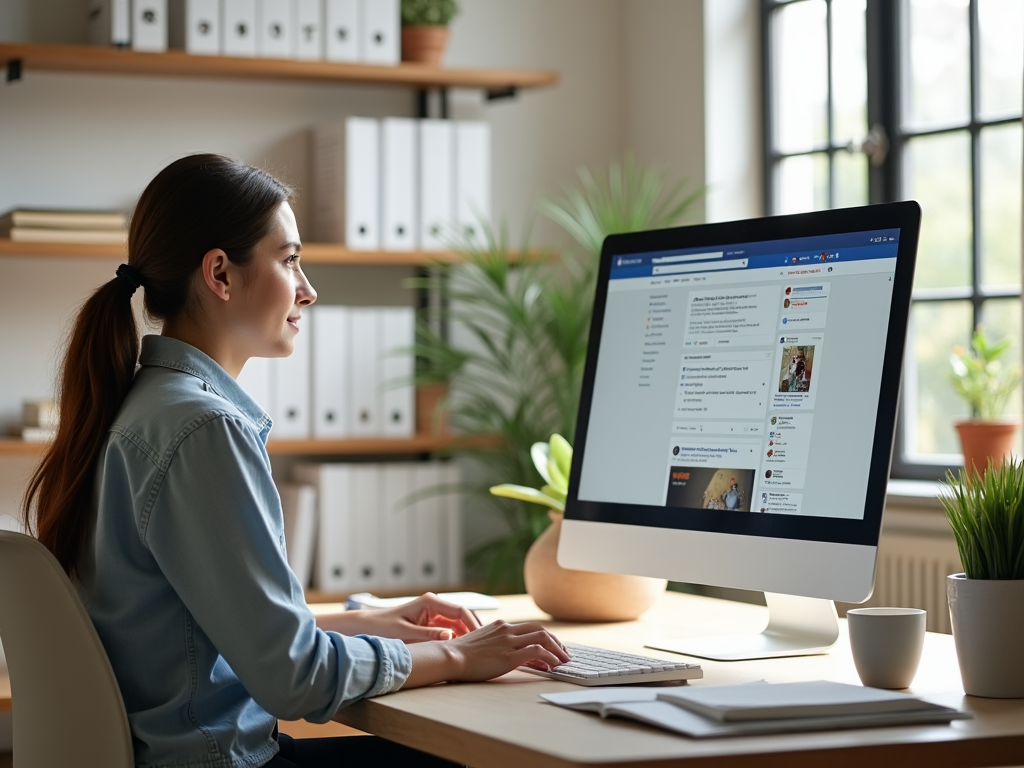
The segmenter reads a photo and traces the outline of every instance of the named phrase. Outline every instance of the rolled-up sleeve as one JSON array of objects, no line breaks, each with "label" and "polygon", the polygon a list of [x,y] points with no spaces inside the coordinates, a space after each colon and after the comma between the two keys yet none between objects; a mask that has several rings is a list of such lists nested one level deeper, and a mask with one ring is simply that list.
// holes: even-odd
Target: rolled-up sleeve
[{"label": "rolled-up sleeve", "polygon": [[162,481],[157,485],[140,521],[140,535],[196,623],[259,705],[276,717],[326,722],[338,709],[361,698],[397,690],[412,671],[409,651],[401,641],[368,636],[350,637],[320,630],[306,604],[302,588],[289,568],[283,548],[283,524],[279,498],[262,441],[244,421],[232,415],[218,413],[191,427],[171,449]]}]

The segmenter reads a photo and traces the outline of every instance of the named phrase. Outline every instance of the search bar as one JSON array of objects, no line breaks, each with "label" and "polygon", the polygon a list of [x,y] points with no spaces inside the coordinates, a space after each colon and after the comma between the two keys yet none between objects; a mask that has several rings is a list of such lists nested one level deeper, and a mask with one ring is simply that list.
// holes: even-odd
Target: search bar
[{"label": "search bar", "polygon": [[652,270],[652,275],[657,275],[687,273],[717,270],[740,269],[746,268],[748,264],[748,259],[740,259],[719,263],[686,264],[667,266],[655,266]]},{"label": "search bar", "polygon": [[725,252],[710,252],[706,253],[702,253],[652,258],[652,264],[663,264],[685,262],[722,258]]}]

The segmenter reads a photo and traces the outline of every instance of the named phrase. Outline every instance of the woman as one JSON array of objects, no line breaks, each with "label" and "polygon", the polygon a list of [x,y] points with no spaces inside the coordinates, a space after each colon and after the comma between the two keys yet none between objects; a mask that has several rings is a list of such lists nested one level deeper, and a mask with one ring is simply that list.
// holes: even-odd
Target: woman
[{"label": "woman", "polygon": [[[429,765],[440,761],[373,737],[293,741],[277,733],[276,717],[327,722],[339,708],[363,697],[449,680],[486,680],[524,664],[557,665],[569,659],[562,646],[538,624],[480,626],[472,614],[428,594],[396,610],[343,612],[314,619],[286,562],[282,516],[265,446],[271,420],[234,380],[250,356],[287,357],[302,323],[302,311],[317,299],[299,264],[300,243],[287,187],[259,170],[216,155],[195,155],[176,161],[160,172],[141,195],[130,226],[128,262],[82,306],[67,350],[60,382],[60,424],[57,437],[30,481],[24,508],[36,507],[36,535],[52,551],[74,582],[108,653],[123,696],[134,739],[136,762],[146,766],[270,766],[277,768],[391,760],[392,764]],[[130,297],[141,286],[147,314],[163,323],[162,334],[144,337],[140,350]]]}]

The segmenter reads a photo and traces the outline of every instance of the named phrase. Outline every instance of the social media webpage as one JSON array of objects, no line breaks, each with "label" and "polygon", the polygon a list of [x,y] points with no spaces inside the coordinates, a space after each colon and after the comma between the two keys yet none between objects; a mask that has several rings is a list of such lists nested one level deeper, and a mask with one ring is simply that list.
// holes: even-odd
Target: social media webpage
[{"label": "social media webpage", "polygon": [[898,380],[881,380],[900,230],[877,231],[612,257],[579,490],[580,500],[656,506],[679,512],[681,526],[688,510],[862,519],[881,389],[898,387]]}]

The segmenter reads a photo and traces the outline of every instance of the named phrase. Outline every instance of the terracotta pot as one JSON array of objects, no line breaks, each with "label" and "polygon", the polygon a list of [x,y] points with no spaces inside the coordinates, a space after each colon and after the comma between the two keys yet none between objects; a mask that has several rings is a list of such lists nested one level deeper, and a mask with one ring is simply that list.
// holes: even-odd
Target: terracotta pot
[{"label": "terracotta pot", "polygon": [[962,573],[947,576],[947,593],[953,633],[964,691],[969,695],[998,698],[1024,698],[1024,656],[1019,648],[1024,633],[1024,580],[1000,580],[968,579]]},{"label": "terracotta pot", "polygon": [[955,425],[960,437],[964,458],[964,466],[969,469],[973,466],[983,474],[991,457],[994,466],[999,466],[1005,458],[1009,457],[1015,444],[1015,435],[1020,426],[1020,420],[1008,420],[997,422],[965,421]]},{"label": "terracotta pot", "polygon": [[447,410],[442,403],[448,393],[448,384],[443,382],[432,384],[416,386],[416,432],[420,435],[441,434],[446,433],[448,428],[447,417]]},{"label": "terracotta pot", "polygon": [[557,620],[587,622],[629,621],[636,618],[649,609],[666,589],[667,581],[645,577],[564,569],[557,563],[557,552],[562,520],[562,514],[551,512],[552,523],[538,538],[527,553],[524,568],[524,578],[527,591],[539,608]]},{"label": "terracotta pot", "polygon": [[411,25],[402,27],[401,35],[402,61],[420,63],[432,66],[441,66],[443,54],[447,44],[448,36],[448,28],[443,25]]}]

